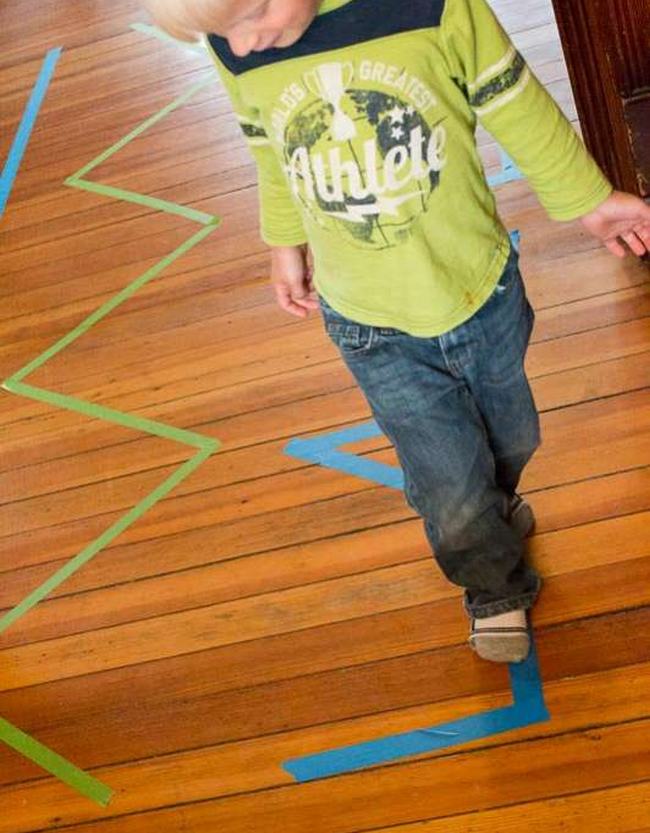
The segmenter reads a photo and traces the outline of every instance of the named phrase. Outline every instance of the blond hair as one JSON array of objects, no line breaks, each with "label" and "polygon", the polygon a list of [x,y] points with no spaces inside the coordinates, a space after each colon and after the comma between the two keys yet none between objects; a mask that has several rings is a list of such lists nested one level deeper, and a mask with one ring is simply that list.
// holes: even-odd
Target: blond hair
[{"label": "blond hair", "polygon": [[216,18],[223,20],[224,16],[236,5],[237,0],[143,0],[145,6],[158,25],[175,38],[185,41],[197,41],[202,34],[211,32]]}]

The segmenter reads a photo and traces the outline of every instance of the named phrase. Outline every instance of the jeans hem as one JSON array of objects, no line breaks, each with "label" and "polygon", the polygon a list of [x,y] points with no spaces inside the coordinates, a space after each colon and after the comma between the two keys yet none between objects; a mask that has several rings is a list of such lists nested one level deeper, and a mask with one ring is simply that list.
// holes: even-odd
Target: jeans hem
[{"label": "jeans hem", "polygon": [[537,599],[542,584],[541,579],[539,579],[535,590],[518,596],[477,605],[473,605],[468,602],[466,590],[463,601],[465,610],[471,618],[480,619],[494,616],[521,609],[526,610],[534,606]]}]

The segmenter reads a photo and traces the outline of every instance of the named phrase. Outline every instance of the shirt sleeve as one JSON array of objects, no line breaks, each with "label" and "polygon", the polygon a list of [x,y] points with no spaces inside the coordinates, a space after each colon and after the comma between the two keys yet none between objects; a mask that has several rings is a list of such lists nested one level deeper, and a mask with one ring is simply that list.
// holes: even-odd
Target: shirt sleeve
[{"label": "shirt sleeve", "polygon": [[259,209],[260,217],[260,230],[263,241],[271,246],[295,246],[305,244],[307,240],[299,211],[289,190],[289,185],[277,155],[260,120],[258,111],[245,103],[239,91],[235,76],[229,72],[216,55],[206,38],[206,46],[227,92],[251,153],[256,163],[258,174]]},{"label": "shirt sleeve", "polygon": [[452,76],[465,93],[470,105],[483,125],[505,149],[528,179],[549,216],[556,220],[573,220],[593,210],[609,196],[613,188],[562,111],[530,69],[515,47],[485,0],[447,0],[441,24],[444,46]]}]

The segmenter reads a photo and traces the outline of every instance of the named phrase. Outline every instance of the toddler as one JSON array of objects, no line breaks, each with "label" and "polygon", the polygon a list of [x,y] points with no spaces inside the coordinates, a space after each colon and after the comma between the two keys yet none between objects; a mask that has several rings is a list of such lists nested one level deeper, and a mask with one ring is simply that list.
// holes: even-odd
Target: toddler
[{"label": "toddler", "polygon": [[[271,248],[272,282],[281,308],[302,318],[320,306],[327,331],[365,395],[377,423],[394,445],[404,473],[406,499],[421,517],[438,564],[450,581],[464,588],[464,604],[471,621],[470,644],[482,658],[499,662],[522,662],[530,648],[527,615],[540,590],[540,577],[526,561],[524,540],[535,524],[531,507],[516,493],[522,471],[540,443],[539,417],[523,365],[535,317],[518,266],[518,253],[500,219],[477,150],[474,131],[479,118],[523,171],[550,217],[561,222],[578,219],[619,258],[629,250],[642,257],[650,246],[650,208],[640,198],[614,190],[498,22],[485,0],[170,0],[148,0],[151,13],[170,34],[188,41],[207,34],[207,43],[259,169],[261,235]],[[313,256],[313,275],[308,263],[308,246]]]}]

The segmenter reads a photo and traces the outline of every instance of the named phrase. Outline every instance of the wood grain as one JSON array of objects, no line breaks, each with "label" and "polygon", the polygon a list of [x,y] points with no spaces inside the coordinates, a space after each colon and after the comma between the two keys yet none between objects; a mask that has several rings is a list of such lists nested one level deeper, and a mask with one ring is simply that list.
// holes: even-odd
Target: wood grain
[{"label": "wood grain", "polygon": [[[27,380],[31,383],[220,439],[223,449],[0,638],[0,714],[116,789],[109,808],[99,809],[7,748],[0,746],[0,833],[30,833],[50,829],[98,833],[200,832],[329,833],[480,833],[522,830],[550,833],[645,833],[650,806],[650,651],[646,637],[650,624],[650,426],[648,269],[632,257],[619,262],[575,224],[550,222],[526,182],[514,181],[497,189],[498,208],[507,226],[522,233],[521,267],[537,320],[526,362],[542,421],[543,442],[520,483],[538,518],[528,553],[545,580],[533,618],[550,721],[331,780],[296,786],[280,764],[291,757],[455,719],[512,702],[507,669],[482,662],[469,650],[460,589],[447,583],[435,567],[421,525],[399,491],[286,456],[286,442],[369,420],[367,405],[315,316],[299,322],[278,311],[270,295],[268,253],[259,239],[254,169],[223,91],[215,82],[94,170],[90,179],[220,214],[222,224],[198,246]],[[146,19],[136,0],[59,3],[19,0],[0,6],[0,159],[5,157],[45,50],[59,44],[65,48],[23,161],[0,232],[0,376],[5,379],[54,343],[196,231],[196,223],[63,185],[66,178],[213,71],[206,58],[135,32],[128,25]],[[0,399],[0,613],[10,609],[173,472],[191,453],[187,447],[1,392]],[[494,0],[494,7],[532,67],[580,130],[550,0]],[[379,436],[345,449],[395,466],[395,453]],[[476,140],[489,175],[501,161],[496,141],[480,127]]]}]

